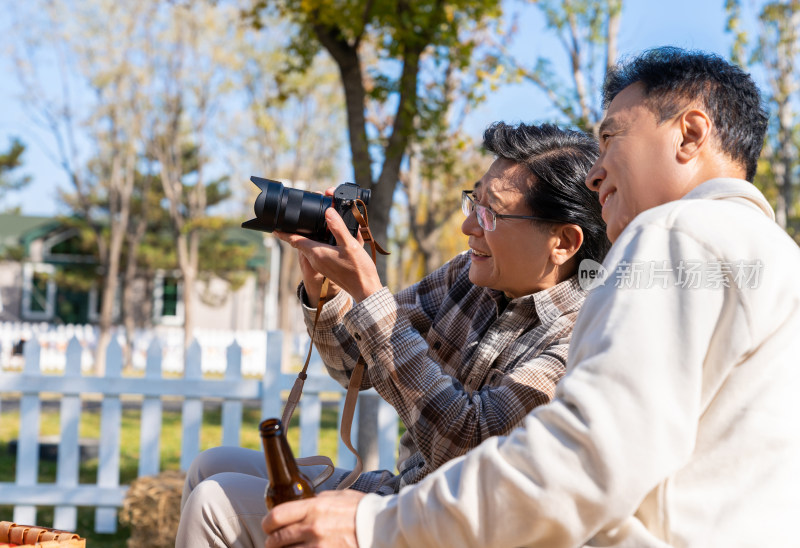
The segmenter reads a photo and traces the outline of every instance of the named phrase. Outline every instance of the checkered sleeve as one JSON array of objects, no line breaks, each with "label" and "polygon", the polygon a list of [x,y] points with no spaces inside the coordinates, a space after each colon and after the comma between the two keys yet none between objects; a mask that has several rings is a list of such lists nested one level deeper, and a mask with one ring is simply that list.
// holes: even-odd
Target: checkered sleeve
[{"label": "checkered sleeve", "polygon": [[[350,377],[354,368],[360,352],[356,342],[350,335],[342,323],[342,319],[352,306],[352,299],[346,292],[341,291],[323,306],[315,331],[314,325],[317,309],[308,306],[304,286],[301,282],[298,288],[298,296],[300,300],[307,331],[311,337],[313,332],[313,343],[320,355],[327,370],[331,377],[344,387],[348,386]],[[370,388],[368,376],[365,374],[362,389]]]},{"label": "checkered sleeve", "polygon": [[[302,306],[305,324],[309,335],[314,334],[314,343],[331,377],[346,388],[360,353],[358,343],[348,331],[343,323],[343,319],[353,306],[352,298],[342,290],[322,308],[315,332],[314,327],[316,308],[309,307],[303,284],[298,286],[298,297]],[[452,281],[468,259],[463,253],[419,282],[402,291],[394,298],[386,287],[379,291],[382,299],[397,300],[398,306],[416,331],[423,335],[427,332]],[[360,390],[365,390],[372,387],[369,369],[366,370]]]}]

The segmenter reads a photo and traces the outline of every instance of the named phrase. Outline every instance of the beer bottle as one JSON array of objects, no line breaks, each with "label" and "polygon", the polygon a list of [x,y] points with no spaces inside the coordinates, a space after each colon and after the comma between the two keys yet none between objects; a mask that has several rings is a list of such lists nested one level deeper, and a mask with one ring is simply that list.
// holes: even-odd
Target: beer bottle
[{"label": "beer bottle", "polygon": [[284,433],[281,420],[276,418],[271,418],[261,422],[259,427],[264,449],[269,483],[265,495],[266,506],[268,510],[279,504],[290,501],[314,497],[315,493],[309,481],[299,471]]}]

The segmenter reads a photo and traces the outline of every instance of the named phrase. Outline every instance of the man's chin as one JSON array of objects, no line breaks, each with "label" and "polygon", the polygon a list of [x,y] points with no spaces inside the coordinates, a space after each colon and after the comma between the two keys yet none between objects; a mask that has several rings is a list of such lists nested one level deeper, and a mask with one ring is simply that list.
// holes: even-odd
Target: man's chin
[{"label": "man's chin", "polygon": [[610,224],[607,228],[607,235],[609,240],[612,244],[615,242],[630,223],[630,219],[623,222],[618,222]]}]

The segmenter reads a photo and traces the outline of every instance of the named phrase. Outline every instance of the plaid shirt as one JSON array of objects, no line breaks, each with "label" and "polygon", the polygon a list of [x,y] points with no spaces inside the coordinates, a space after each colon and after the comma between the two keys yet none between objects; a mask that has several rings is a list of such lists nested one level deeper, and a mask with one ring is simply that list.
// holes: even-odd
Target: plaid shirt
[{"label": "plaid shirt", "polygon": [[[372,387],[395,408],[408,430],[401,436],[397,476],[387,471],[365,472],[351,488],[361,491],[392,495],[406,485],[415,483],[446,462],[464,454],[488,438],[509,433],[534,407],[551,401],[557,382],[565,372],[570,333],[587,292],[581,289],[575,276],[549,289],[508,301],[500,291],[475,286],[469,279],[470,252],[465,252],[416,284],[393,296],[386,287],[354,306],[348,294],[341,292],[324,306],[317,328],[315,344],[331,376],[346,387],[359,353],[363,355],[367,363],[362,390]],[[304,305],[305,322],[311,333],[315,310]],[[301,285],[299,292],[302,302],[307,302]]]}]

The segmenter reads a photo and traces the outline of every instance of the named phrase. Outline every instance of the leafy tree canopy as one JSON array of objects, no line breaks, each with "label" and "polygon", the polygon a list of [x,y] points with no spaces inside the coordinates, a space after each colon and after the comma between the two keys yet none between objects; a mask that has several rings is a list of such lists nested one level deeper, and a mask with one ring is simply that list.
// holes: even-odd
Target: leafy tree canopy
[{"label": "leafy tree canopy", "polygon": [[11,172],[14,171],[22,165],[22,157],[26,147],[18,138],[12,138],[9,148],[6,152],[0,152],[0,200],[9,192],[19,190],[30,183],[30,176],[12,176]]}]

